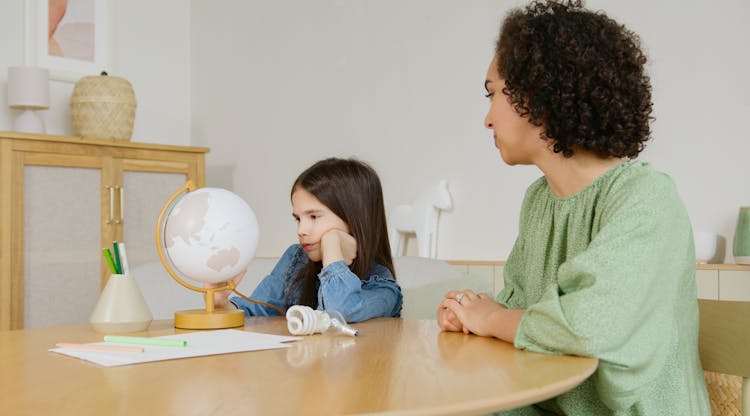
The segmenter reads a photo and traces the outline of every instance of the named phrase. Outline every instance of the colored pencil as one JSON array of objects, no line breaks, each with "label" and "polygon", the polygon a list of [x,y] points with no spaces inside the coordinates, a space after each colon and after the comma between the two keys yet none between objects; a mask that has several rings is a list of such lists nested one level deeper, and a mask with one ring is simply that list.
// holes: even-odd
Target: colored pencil
[{"label": "colored pencil", "polygon": [[160,338],[142,337],[126,336],[108,335],[104,337],[104,341],[115,343],[138,344],[138,345],[155,346],[182,347],[188,346],[186,340]]},{"label": "colored pencil", "polygon": [[114,260],[118,275],[119,274],[123,274],[122,267],[121,259],[120,256],[118,243],[117,241],[113,241],[113,246]]},{"label": "colored pencil", "polygon": [[112,255],[109,249],[107,248],[102,248],[103,253],[113,275],[114,274],[118,274],[118,272],[113,260]]},{"label": "colored pencil", "polygon": [[60,342],[56,343],[56,347],[62,348],[66,348],[84,350],[108,351],[115,352],[124,352],[141,353],[145,350],[141,347],[122,346],[112,345],[106,345],[86,344],[68,343]]}]

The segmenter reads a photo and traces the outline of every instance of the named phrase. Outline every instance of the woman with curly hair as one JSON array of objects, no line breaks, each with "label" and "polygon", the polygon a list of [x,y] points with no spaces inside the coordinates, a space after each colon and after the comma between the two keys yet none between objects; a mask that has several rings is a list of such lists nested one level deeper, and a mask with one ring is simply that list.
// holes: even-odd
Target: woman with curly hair
[{"label": "woman with curly hair", "polygon": [[441,329],[494,337],[513,343],[517,348],[538,352],[596,357],[601,361],[594,375],[569,393],[508,414],[623,415],[708,415],[710,410],[697,347],[698,321],[694,247],[690,220],[672,180],[646,163],[634,161],[649,138],[652,106],[650,81],[643,68],[647,60],[640,48],[638,36],[604,14],[585,9],[579,1],[536,1],[524,8],[511,11],[504,20],[485,84],[491,104],[485,122],[505,163],[537,166],[544,175],[529,186],[522,205],[518,237],[504,267],[505,286],[495,299],[468,290],[448,292],[436,313]]}]

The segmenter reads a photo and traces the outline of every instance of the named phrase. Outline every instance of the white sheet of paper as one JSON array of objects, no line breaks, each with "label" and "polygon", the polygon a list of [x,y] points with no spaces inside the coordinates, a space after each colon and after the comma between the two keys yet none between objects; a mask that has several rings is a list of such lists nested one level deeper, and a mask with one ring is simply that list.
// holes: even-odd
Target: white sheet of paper
[{"label": "white sheet of paper", "polygon": [[[51,348],[49,351],[85,360],[107,367],[191,357],[281,348],[286,348],[290,346],[284,343],[303,339],[299,337],[283,336],[250,332],[232,329],[195,332],[157,337],[155,338],[187,340],[187,347],[143,346],[144,353],[119,352],[84,350],[69,348]],[[132,344],[122,344],[98,342],[91,345],[122,345],[135,346]]]}]

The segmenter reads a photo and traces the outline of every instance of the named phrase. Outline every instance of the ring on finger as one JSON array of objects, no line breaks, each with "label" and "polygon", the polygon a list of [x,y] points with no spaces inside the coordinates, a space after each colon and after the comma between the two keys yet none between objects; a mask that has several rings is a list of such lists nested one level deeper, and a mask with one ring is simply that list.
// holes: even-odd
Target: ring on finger
[{"label": "ring on finger", "polygon": [[462,299],[464,298],[464,294],[462,293],[460,293],[456,295],[455,298],[454,298],[457,303],[461,304]]}]

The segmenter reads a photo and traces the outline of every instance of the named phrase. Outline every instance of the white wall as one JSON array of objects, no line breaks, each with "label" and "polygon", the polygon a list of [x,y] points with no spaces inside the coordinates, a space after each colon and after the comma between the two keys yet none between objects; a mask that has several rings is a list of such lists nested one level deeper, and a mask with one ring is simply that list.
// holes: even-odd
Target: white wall
[{"label": "white wall", "polygon": [[[223,0],[219,2],[171,0],[115,1],[115,74],[131,80],[138,102],[133,141],[209,146],[208,184],[231,187],[248,200],[259,215],[263,233],[258,256],[277,256],[294,238],[294,225],[290,218],[288,187],[299,172],[315,160],[328,155],[355,155],[372,163],[382,176],[388,208],[410,201],[417,192],[445,177],[455,198],[455,210],[442,216],[438,257],[450,259],[504,259],[513,243],[522,192],[539,173],[532,167],[505,167],[481,124],[487,107],[482,84],[500,19],[515,0],[312,0]],[[750,114],[750,57],[748,51],[750,4],[744,0],[632,2],[590,1],[591,7],[601,7],[639,33],[650,56],[655,105],[654,141],[642,157],[675,178],[697,229],[719,232],[731,242],[739,205],[750,205],[746,156],[750,151],[750,141],[742,123]],[[4,0],[0,6],[0,129],[8,130],[17,111],[8,109],[5,91],[7,67],[23,63],[24,0]],[[42,113],[50,134],[73,134],[68,103],[73,84],[51,81],[52,107]]]},{"label": "white wall", "polygon": [[[133,141],[186,145],[191,144],[190,101],[190,4],[181,0],[135,0],[121,1],[111,0],[114,7],[114,64],[109,73],[129,80],[133,86],[137,102]],[[24,65],[24,5],[26,0],[4,0],[0,5],[0,83],[2,90],[0,97],[0,130],[10,130],[13,119],[20,111],[8,109],[6,90],[8,66]],[[51,98],[51,108],[40,112],[50,134],[74,135],[70,113],[69,102],[74,83],[52,80],[50,84]]]},{"label": "white wall", "polygon": [[614,2],[599,0],[590,4],[605,8],[639,34],[649,53],[655,108],[654,139],[641,158],[652,163],[675,178],[696,230],[717,232],[725,238],[727,243],[726,262],[732,263],[732,240],[740,205],[750,205],[750,187],[747,183],[750,171],[746,155],[750,154],[750,133],[742,124],[750,115],[750,53],[750,27],[747,23],[750,18],[750,3],[743,0],[702,1]]},{"label": "white wall", "polygon": [[[313,161],[328,155],[355,155],[372,163],[382,176],[387,208],[410,201],[415,193],[445,177],[455,200],[455,209],[441,217],[438,257],[449,259],[505,259],[513,243],[521,199],[526,186],[540,174],[534,167],[505,167],[482,124],[488,104],[483,96],[483,82],[501,17],[517,1],[397,0],[319,0],[307,2],[288,0],[225,0],[220,3],[193,1],[192,10],[193,144],[210,146],[208,183],[230,187],[249,201],[259,217],[263,231],[258,256],[277,256],[295,238],[289,203],[289,187],[296,175]],[[731,263],[731,241],[739,205],[750,205],[747,156],[750,152],[750,136],[742,122],[750,115],[750,57],[748,53],[750,3],[743,1],[647,1],[615,2],[600,0],[588,2],[592,8],[603,8],[639,34],[650,56],[655,106],[654,140],[642,157],[674,177],[697,229],[718,232],[728,239]]]}]

